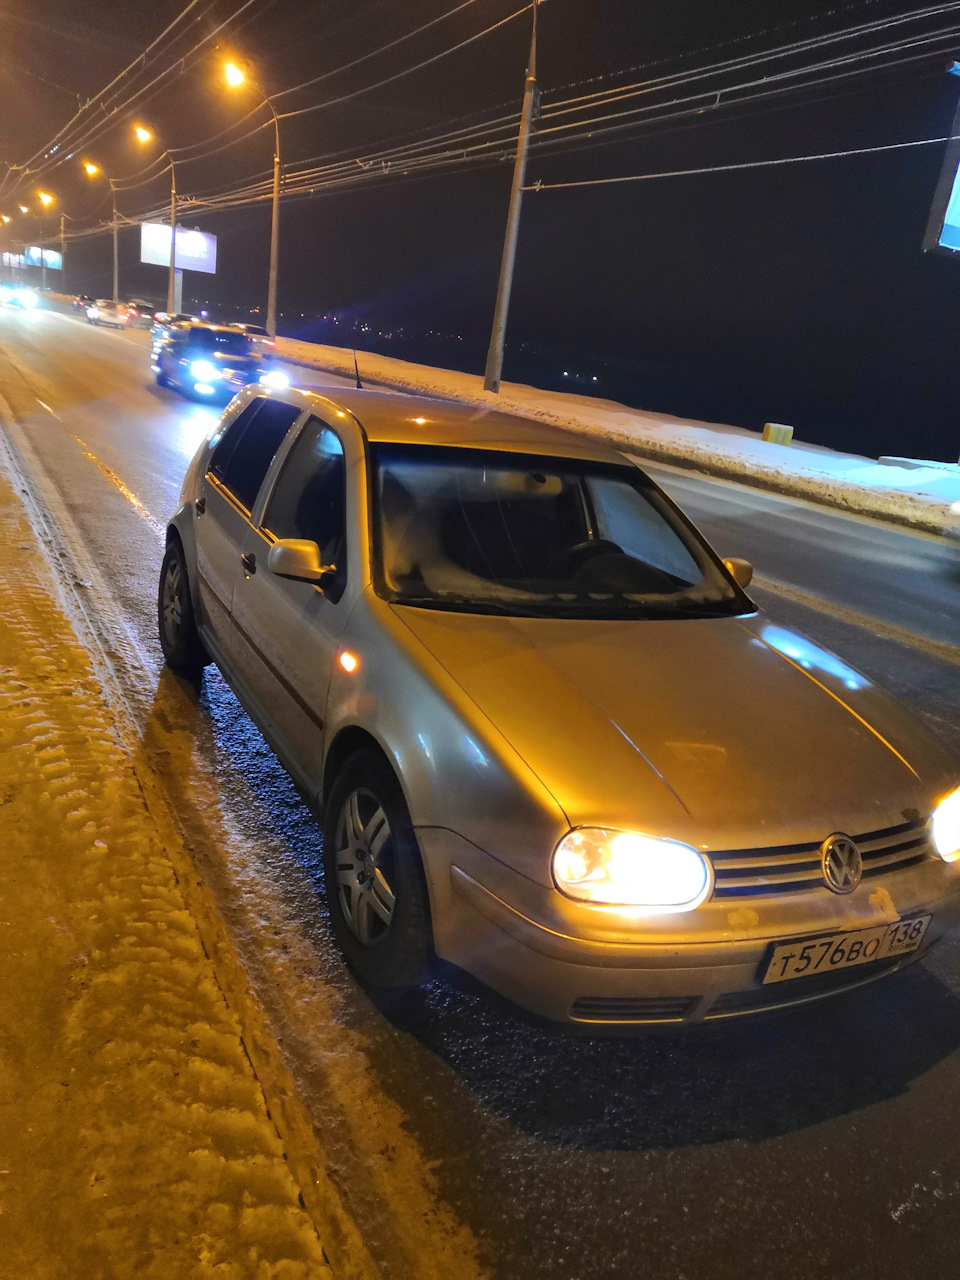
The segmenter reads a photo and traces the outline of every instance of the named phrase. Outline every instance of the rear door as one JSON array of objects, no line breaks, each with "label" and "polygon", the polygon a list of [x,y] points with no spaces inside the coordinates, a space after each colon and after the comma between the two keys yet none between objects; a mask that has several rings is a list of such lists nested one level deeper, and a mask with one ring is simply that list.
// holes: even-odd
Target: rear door
[{"label": "rear door", "polygon": [[197,556],[198,588],[204,616],[223,655],[232,667],[236,663],[238,644],[230,618],[234,582],[241,566],[241,556],[257,494],[280,444],[301,411],[299,406],[259,397],[252,400],[226,428],[212,452],[206,473],[201,480],[197,511]]},{"label": "rear door", "polygon": [[[324,712],[332,667],[350,603],[344,598],[348,569],[346,474],[343,441],[337,432],[317,418],[310,416],[294,440],[267,495],[258,529],[250,526],[243,549],[245,559],[233,594],[233,616],[245,650],[239,660],[242,681],[251,691],[274,731],[278,748],[312,791],[320,791]],[[307,539],[318,544],[322,565],[336,565],[336,573],[322,587],[280,578],[267,569],[268,552],[279,538]]]}]

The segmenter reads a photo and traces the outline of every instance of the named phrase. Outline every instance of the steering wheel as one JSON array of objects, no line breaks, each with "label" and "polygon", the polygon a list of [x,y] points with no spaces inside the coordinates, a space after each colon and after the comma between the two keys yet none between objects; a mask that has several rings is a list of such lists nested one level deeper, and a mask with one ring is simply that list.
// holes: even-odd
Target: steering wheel
[{"label": "steering wheel", "polygon": [[584,540],[561,551],[549,561],[544,571],[547,577],[572,575],[593,557],[602,554],[622,554],[622,547],[608,539]]}]

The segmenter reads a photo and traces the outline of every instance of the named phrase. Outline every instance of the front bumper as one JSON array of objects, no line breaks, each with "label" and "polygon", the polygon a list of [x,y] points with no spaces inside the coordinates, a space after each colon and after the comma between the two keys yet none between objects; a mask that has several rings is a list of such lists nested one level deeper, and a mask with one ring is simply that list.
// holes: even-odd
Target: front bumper
[{"label": "front bumper", "polygon": [[[437,953],[528,1010],[557,1022],[603,1026],[699,1022],[763,1012],[820,999],[908,966],[960,922],[960,870],[934,860],[894,872],[842,899],[825,889],[790,895],[794,902],[778,901],[765,913],[727,903],[723,909],[730,927],[710,936],[693,928],[693,912],[670,932],[660,920],[656,931],[637,926],[611,940],[567,931],[580,915],[589,922],[591,908],[572,908],[562,899],[566,925],[556,913],[557,891],[531,884],[452,832],[423,828],[418,833],[429,881]],[[875,926],[926,913],[933,916],[921,949],[906,955],[821,975],[763,986],[762,977],[774,943]],[[771,916],[782,916],[779,925],[771,925]]]}]

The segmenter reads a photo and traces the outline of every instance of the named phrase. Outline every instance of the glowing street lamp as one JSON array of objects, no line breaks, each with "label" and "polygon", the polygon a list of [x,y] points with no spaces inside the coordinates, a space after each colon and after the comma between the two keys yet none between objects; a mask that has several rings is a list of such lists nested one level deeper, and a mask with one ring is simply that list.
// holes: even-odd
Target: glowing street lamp
[{"label": "glowing street lamp", "polygon": [[83,162],[82,167],[87,176],[91,178],[95,177],[101,173],[100,167],[91,161],[88,160]]},{"label": "glowing street lamp", "polygon": [[142,126],[135,126],[135,136],[140,143],[145,143],[152,140],[153,136],[151,132]]},{"label": "glowing street lamp", "polygon": [[11,222],[11,218],[6,215],[0,215],[0,219],[4,224],[8,224]]},{"label": "glowing street lamp", "polygon": [[23,214],[28,214],[29,210],[28,206],[20,204],[19,207],[19,211]]},{"label": "glowing street lamp", "polygon": [[38,191],[37,194],[39,200],[44,207],[48,207],[54,203],[55,197],[48,193],[42,191]]},{"label": "glowing street lamp", "polygon": [[275,128],[272,207],[267,307],[265,325],[268,337],[272,339],[276,337],[276,308],[278,261],[280,167],[280,146],[279,119],[270,99],[259,85],[246,74],[242,68],[232,62],[227,62],[223,69],[225,81],[231,88],[237,88],[249,83],[260,95],[263,103],[267,105],[272,115]]}]

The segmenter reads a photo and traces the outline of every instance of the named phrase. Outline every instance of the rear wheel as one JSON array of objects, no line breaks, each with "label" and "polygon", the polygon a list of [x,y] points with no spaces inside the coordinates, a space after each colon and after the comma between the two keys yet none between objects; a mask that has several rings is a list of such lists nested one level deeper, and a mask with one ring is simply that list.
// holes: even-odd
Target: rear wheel
[{"label": "rear wheel", "polygon": [[166,662],[177,674],[195,680],[210,659],[197,631],[183,550],[178,538],[174,538],[168,545],[161,568],[158,598],[158,624],[160,644]]},{"label": "rear wheel", "polygon": [[323,851],[325,882],[332,927],[349,966],[370,986],[382,989],[413,988],[427,980],[433,954],[429,902],[419,848],[399,783],[385,760],[374,749],[359,751],[347,761],[334,782],[325,806]]}]

